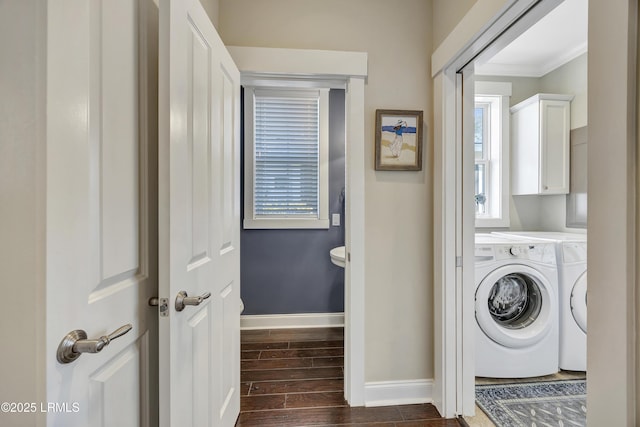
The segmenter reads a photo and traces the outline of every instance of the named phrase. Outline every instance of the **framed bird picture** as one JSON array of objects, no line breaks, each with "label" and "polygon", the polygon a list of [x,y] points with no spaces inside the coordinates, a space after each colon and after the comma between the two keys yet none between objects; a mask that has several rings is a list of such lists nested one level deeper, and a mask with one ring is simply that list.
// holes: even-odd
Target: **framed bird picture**
[{"label": "framed bird picture", "polygon": [[422,145],[423,111],[413,110],[385,110],[377,109],[376,114],[375,168],[375,170],[408,171],[422,171]]}]

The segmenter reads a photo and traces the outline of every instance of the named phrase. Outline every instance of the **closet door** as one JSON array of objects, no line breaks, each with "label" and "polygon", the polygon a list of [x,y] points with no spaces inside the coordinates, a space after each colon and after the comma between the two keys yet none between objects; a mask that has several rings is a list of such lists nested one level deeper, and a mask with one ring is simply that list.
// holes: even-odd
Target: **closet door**
[{"label": "closet door", "polygon": [[46,397],[35,410],[46,418],[46,425],[71,427],[102,426],[136,427],[149,425],[149,375],[149,350],[148,299],[154,291],[153,268],[155,249],[149,246],[151,228],[148,214],[151,187],[148,179],[149,141],[146,117],[154,114],[145,95],[148,82],[144,58],[156,42],[147,23],[147,14],[154,6],[152,0],[56,0],[48,2],[46,17],[47,46],[46,89],[46,173],[46,253],[45,270],[46,290],[41,311],[46,330],[46,347],[41,353],[45,361]]}]

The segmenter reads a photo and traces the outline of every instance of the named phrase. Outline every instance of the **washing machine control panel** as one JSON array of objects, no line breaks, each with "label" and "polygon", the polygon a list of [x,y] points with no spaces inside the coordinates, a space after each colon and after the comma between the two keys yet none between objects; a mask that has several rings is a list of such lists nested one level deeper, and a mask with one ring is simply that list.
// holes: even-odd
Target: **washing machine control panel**
[{"label": "washing machine control panel", "polygon": [[496,246],[496,260],[515,259],[520,259],[533,261],[548,264],[555,264],[555,251],[553,243],[543,243],[527,244],[515,243],[513,244]]},{"label": "washing machine control panel", "polygon": [[518,256],[522,254],[522,250],[520,247],[516,246],[512,246],[509,250],[509,253],[512,255],[517,257]]}]

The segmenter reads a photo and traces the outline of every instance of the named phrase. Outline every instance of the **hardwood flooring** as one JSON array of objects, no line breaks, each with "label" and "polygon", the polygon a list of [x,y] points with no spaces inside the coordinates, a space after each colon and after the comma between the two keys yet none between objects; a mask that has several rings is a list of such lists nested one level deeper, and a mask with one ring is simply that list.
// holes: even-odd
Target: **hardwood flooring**
[{"label": "hardwood flooring", "polygon": [[241,331],[241,379],[242,383],[241,410],[236,427],[259,427],[332,426],[421,427],[459,427],[458,421],[442,419],[433,405],[428,404],[385,407],[349,407],[343,398],[343,359],[344,349],[342,328],[313,328],[309,329],[286,329]]}]

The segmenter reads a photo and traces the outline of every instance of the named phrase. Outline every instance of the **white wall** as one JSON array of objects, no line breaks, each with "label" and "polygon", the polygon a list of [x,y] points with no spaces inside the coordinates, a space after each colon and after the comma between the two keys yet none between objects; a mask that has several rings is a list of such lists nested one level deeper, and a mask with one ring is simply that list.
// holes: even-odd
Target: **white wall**
[{"label": "white wall", "polygon": [[432,0],[433,6],[433,16],[438,18],[431,21],[433,25],[432,29],[433,47],[437,48],[458,23],[471,7],[475,4],[477,0]]},{"label": "white wall", "polygon": [[[0,340],[3,350],[0,360],[0,402],[36,402],[44,393],[44,384],[41,380],[44,340],[44,331],[39,331],[37,326],[43,324],[44,313],[40,304],[39,289],[42,289],[44,260],[44,199],[43,194],[44,184],[42,132],[44,128],[44,100],[43,91],[45,78],[43,57],[46,27],[44,23],[46,8],[41,1],[34,0],[0,1],[0,114],[0,282],[4,291],[5,304],[0,312]],[[18,427],[36,425],[36,414],[5,414],[0,414],[1,424]]]},{"label": "white wall", "polygon": [[[365,140],[369,142],[366,152],[365,191],[366,214],[365,307],[366,324],[365,345],[366,356],[365,377],[366,382],[433,378],[433,332],[432,169],[431,106],[432,100],[429,61],[431,50],[431,2],[422,0],[404,0],[400,8],[396,2],[385,0],[325,0],[321,1],[273,0],[262,2],[247,0],[220,0],[219,30],[222,38],[227,45],[337,50],[369,52],[368,80],[365,89]],[[375,109],[408,109],[425,110],[425,155],[422,172],[374,172]]]}]

